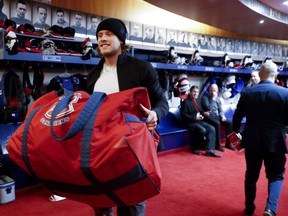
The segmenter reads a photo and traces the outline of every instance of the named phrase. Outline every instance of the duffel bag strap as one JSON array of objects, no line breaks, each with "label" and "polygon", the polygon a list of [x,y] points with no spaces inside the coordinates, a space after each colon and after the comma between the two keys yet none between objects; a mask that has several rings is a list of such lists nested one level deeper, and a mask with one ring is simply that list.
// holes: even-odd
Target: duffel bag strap
[{"label": "duffel bag strap", "polygon": [[77,134],[80,130],[82,130],[85,125],[90,118],[92,114],[92,113],[97,112],[106,97],[106,94],[102,92],[94,92],[90,97],[83,108],[75,121],[69,130],[66,134],[66,135],[61,138],[56,136],[56,135],[53,129],[53,123],[57,115],[62,111],[68,106],[70,101],[73,96],[73,94],[68,95],[66,96],[58,102],[52,112],[52,114],[50,124],[50,130],[53,138],[58,141],[62,141],[70,138]]}]

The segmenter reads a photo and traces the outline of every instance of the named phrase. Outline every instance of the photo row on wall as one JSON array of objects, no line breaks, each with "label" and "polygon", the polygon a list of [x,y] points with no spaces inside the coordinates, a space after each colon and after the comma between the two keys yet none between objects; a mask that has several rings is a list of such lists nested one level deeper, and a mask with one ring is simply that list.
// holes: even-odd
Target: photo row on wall
[{"label": "photo row on wall", "polygon": [[[193,50],[197,49],[206,51],[217,52],[224,52],[240,54],[250,54],[254,56],[284,57],[288,57],[288,45],[265,43],[253,41],[227,38],[189,32],[142,24],[128,21],[124,21],[125,24],[128,31],[128,40],[133,44],[137,44],[167,48],[171,46],[181,49]],[[33,25],[37,29],[49,28],[55,24],[64,28],[69,26],[75,29],[75,36],[82,38],[89,37],[95,40],[96,38],[96,31],[98,24],[107,17],[98,16],[75,11],[52,7],[46,4],[21,0],[0,0],[0,20],[9,19],[15,21],[17,25],[28,23]]]}]

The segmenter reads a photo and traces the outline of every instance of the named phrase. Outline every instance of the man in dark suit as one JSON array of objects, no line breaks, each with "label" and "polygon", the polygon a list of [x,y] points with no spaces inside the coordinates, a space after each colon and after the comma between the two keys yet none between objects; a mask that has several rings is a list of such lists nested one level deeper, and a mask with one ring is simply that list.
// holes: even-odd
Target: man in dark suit
[{"label": "man in dark suit", "polygon": [[242,118],[246,116],[246,123],[242,137],[241,147],[245,149],[246,168],[245,183],[245,215],[252,215],[256,207],[254,202],[256,195],[256,187],[263,160],[266,170],[266,176],[268,180],[268,196],[266,204],[266,208],[263,215],[268,216],[272,216],[276,215],[278,205],[278,201],[281,193],[284,176],[287,150],[286,141],[286,132],[285,128],[288,124],[288,89],[278,86],[274,83],[277,77],[278,73],[276,64],[270,60],[262,64],[259,74],[261,80],[259,84],[243,90],[233,117],[233,130],[238,133],[240,130]]},{"label": "man in dark suit", "polygon": [[222,157],[214,151],[215,147],[215,140],[216,136],[214,127],[203,120],[209,114],[206,112],[204,112],[198,99],[199,91],[198,86],[191,86],[190,91],[189,98],[183,101],[181,105],[181,113],[183,120],[188,127],[190,131],[194,133],[195,135],[194,143],[191,148],[194,154],[200,155],[200,146],[204,137],[206,138],[207,144],[205,147],[206,149],[206,156]]}]

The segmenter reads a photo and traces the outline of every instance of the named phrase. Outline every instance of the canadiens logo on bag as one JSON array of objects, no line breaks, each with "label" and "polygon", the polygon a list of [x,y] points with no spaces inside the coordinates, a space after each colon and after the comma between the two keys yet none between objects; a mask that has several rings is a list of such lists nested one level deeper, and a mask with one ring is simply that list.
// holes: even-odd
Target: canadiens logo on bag
[{"label": "canadiens logo on bag", "polygon": [[146,88],[136,88],[108,95],[100,92],[96,92],[90,95],[85,92],[79,91],[58,98],[56,92],[51,92],[43,96],[34,102],[28,111],[26,119],[9,140],[7,147],[11,159],[40,182],[54,194],[89,204],[94,207],[110,207],[122,205],[134,205],[160,193],[161,179],[161,173],[157,157],[156,150],[159,140],[158,135],[154,132],[149,131],[144,120],[145,115],[139,105],[140,103],[146,107],[151,107]]},{"label": "canadiens logo on bag", "polygon": [[[71,99],[71,100],[65,109],[60,112],[56,117],[56,121],[53,122],[53,125],[59,125],[64,124],[64,123],[69,121],[70,120],[69,115],[70,114],[75,111],[73,104],[76,104],[81,97],[81,94],[77,93],[75,93]],[[45,125],[50,126],[50,122],[52,115],[52,113],[57,103],[56,101],[56,103],[52,105],[52,107],[48,109],[48,110],[44,115],[44,117],[39,120]],[[59,100],[60,100],[64,97],[60,97]]]}]

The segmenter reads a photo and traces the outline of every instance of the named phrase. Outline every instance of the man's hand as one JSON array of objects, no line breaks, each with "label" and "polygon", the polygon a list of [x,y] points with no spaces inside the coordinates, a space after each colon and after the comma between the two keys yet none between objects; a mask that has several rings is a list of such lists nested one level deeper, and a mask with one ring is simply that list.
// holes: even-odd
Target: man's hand
[{"label": "man's hand", "polygon": [[146,123],[148,130],[152,130],[156,128],[158,119],[156,112],[152,110],[150,110],[145,107],[141,104],[140,105],[141,109],[143,110],[147,117],[147,121]]},{"label": "man's hand", "polygon": [[201,121],[205,118],[198,112],[196,115],[196,119],[197,121]]},{"label": "man's hand", "polygon": [[210,115],[211,111],[206,111],[205,113],[204,111],[204,116],[207,117]]}]

